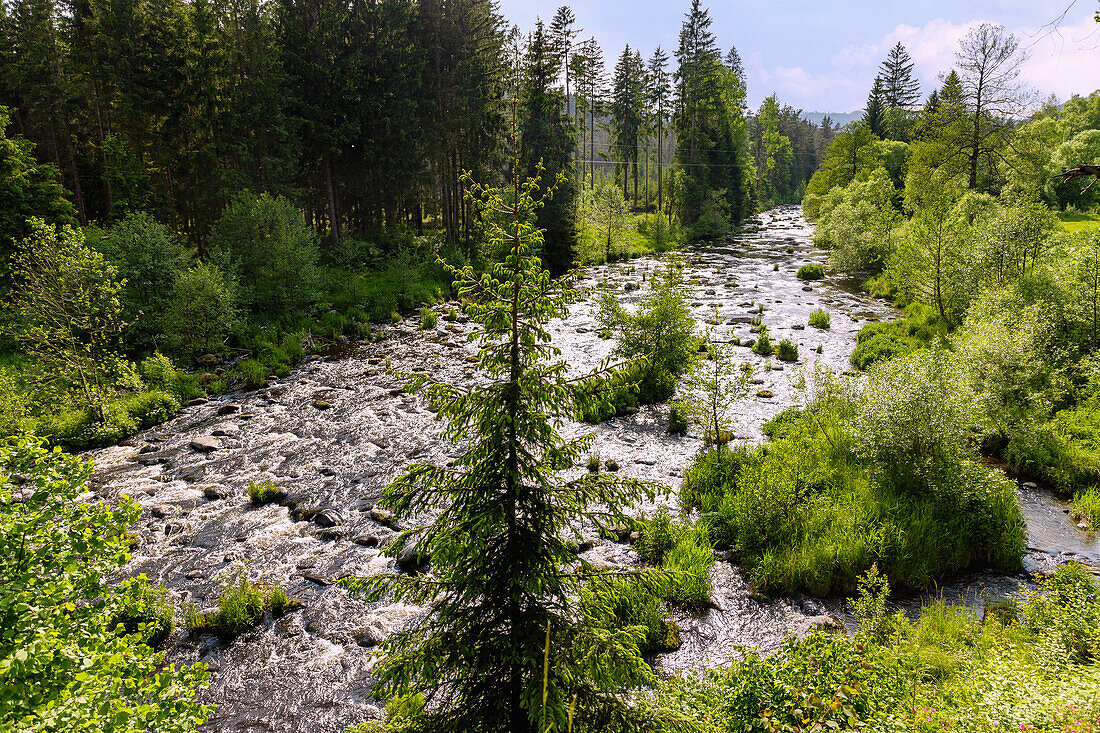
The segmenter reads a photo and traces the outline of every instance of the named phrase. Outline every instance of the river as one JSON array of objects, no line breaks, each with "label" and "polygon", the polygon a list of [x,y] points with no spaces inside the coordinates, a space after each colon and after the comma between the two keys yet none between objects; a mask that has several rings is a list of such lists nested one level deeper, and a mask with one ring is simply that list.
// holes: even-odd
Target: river
[{"label": "river", "polygon": [[[389,481],[411,460],[445,463],[453,449],[438,439],[440,424],[422,398],[406,394],[384,368],[429,372],[436,378],[471,385],[477,377],[466,337],[475,325],[460,319],[423,332],[415,319],[380,329],[381,340],[362,344],[334,358],[312,358],[264,390],[226,395],[182,410],[176,418],[114,447],[89,453],[97,466],[91,489],[108,500],[127,493],[144,507],[135,530],[141,539],[124,574],[144,573],[169,589],[178,604],[214,605],[223,579],[243,571],[253,578],[282,583],[303,607],[226,644],[211,636],[191,636],[178,627],[167,644],[169,662],[205,661],[211,668],[211,685],[200,697],[220,706],[203,730],[336,733],[348,725],[381,716],[383,704],[370,698],[376,642],[418,615],[418,608],[389,603],[363,603],[330,582],[338,577],[394,570],[394,561],[378,552],[394,532],[373,519],[370,511]],[[756,441],[766,420],[804,398],[795,385],[798,372],[818,365],[835,373],[847,370],[857,331],[868,321],[896,316],[891,305],[867,297],[844,280],[800,281],[794,275],[801,265],[826,261],[811,241],[812,229],[795,206],[757,215],[753,232],[691,247],[685,253],[693,313],[702,328],[714,327],[719,337],[753,338],[751,319],[759,315],[775,342],[787,337],[799,345],[799,362],[787,365],[738,347],[736,356],[756,365],[757,391],[737,408],[736,437]],[[845,617],[841,599],[754,599],[736,566],[722,560],[714,566],[715,606],[701,615],[679,614],[683,647],[654,661],[665,675],[727,664],[743,645],[770,651],[822,613]],[[663,483],[676,490],[685,465],[703,444],[696,433],[671,437],[666,431],[667,404],[593,426],[566,422],[561,431],[568,436],[594,432],[593,451],[620,464],[621,475]],[[1031,538],[1023,567],[1033,573],[1070,558],[1095,562],[1100,556],[1093,534],[1076,529],[1063,503],[1031,484],[1019,487]],[[614,343],[599,339],[592,295],[572,306],[568,318],[553,325],[554,341],[575,373],[588,369],[610,354]],[[640,300],[660,261],[643,258],[585,270],[580,286],[592,292],[605,283],[627,304]],[[953,579],[941,589],[946,596],[975,604],[1014,593],[1026,577],[977,572]],[[637,563],[631,547],[594,537],[586,559],[616,567]],[[246,487],[256,480],[271,480],[289,494],[286,502],[253,508]],[[820,307],[831,313],[831,329],[807,328],[809,314]],[[918,608],[920,598],[902,599],[901,607]],[[651,513],[656,506],[639,504],[638,512]],[[675,492],[659,501],[675,506]]]}]

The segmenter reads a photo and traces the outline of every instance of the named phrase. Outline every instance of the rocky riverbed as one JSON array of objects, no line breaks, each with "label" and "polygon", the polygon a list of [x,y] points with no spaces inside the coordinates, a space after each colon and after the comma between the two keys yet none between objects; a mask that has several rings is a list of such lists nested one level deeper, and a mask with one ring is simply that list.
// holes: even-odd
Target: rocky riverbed
[{"label": "rocky riverbed", "polygon": [[[121,445],[89,453],[97,465],[93,489],[106,499],[129,494],[144,507],[136,529],[140,539],[126,574],[144,573],[169,589],[178,603],[213,605],[223,580],[238,573],[284,585],[302,608],[228,643],[177,629],[167,647],[170,662],[210,664],[212,685],[201,697],[220,706],[205,730],[338,732],[348,725],[381,715],[382,703],[371,699],[373,648],[392,631],[416,618],[421,609],[395,603],[365,603],[332,584],[337,577],[397,570],[395,560],[379,553],[395,532],[373,508],[387,483],[410,461],[447,462],[453,448],[438,439],[440,424],[422,398],[405,393],[384,368],[430,372],[434,378],[470,385],[477,378],[467,337],[474,325],[461,318],[424,332],[414,320],[386,328],[381,340],[356,346],[338,357],[309,359],[286,377],[259,391],[232,394],[185,408],[176,418]],[[739,406],[737,437],[758,440],[763,422],[804,397],[796,387],[798,371],[819,366],[837,373],[847,369],[857,330],[869,320],[893,317],[893,308],[852,290],[845,281],[801,282],[794,276],[800,265],[825,262],[810,240],[812,230],[797,208],[785,207],[757,216],[757,231],[690,248],[686,253],[692,310],[701,327],[715,327],[719,337],[753,338],[753,318],[760,317],[775,341],[788,337],[799,345],[799,362],[787,365],[738,348],[737,356],[756,365],[755,395]],[[844,613],[839,599],[754,600],[737,567],[721,561],[714,567],[715,607],[700,615],[679,614],[683,647],[655,661],[666,674],[727,664],[743,645],[773,651],[787,636]],[[666,429],[668,406],[662,404],[595,426],[566,423],[565,435],[595,433],[593,451],[620,464],[620,474],[677,488],[683,468],[702,445],[698,435],[670,436]],[[1032,541],[1024,565],[1030,571],[1045,569],[1066,558],[1093,560],[1100,555],[1092,536],[1075,528],[1060,503],[1039,487],[1020,487]],[[614,343],[599,339],[591,294],[554,327],[555,342],[574,371],[589,369],[610,353]],[[660,262],[646,258],[586,270],[582,288],[611,287],[626,304],[640,300]],[[1015,592],[1021,578],[979,573],[956,579],[943,592],[981,604],[984,592],[996,597]],[[619,567],[638,562],[630,545],[592,538],[586,558]],[[253,508],[246,490],[251,481],[272,481],[287,494],[280,502]],[[832,329],[822,331],[805,326],[817,307],[831,313]],[[639,503],[638,512],[651,513],[657,506]],[[658,500],[675,506],[675,492]]]}]

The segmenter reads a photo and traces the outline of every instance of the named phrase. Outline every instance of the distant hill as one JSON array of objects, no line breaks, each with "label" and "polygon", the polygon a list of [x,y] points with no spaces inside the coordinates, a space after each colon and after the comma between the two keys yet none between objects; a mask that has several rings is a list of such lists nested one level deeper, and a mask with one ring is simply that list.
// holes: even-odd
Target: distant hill
[{"label": "distant hill", "polygon": [[863,116],[864,112],[861,110],[845,113],[835,112],[803,112],[803,117],[808,121],[816,125],[820,125],[825,116],[830,117],[834,125],[838,125],[842,126],[859,119]]}]

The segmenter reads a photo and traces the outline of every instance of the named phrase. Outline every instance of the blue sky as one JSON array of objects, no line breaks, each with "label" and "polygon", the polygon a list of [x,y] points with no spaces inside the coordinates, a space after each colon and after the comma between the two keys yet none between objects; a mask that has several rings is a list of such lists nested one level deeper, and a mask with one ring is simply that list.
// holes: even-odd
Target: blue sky
[{"label": "blue sky", "polygon": [[[888,0],[820,0],[816,2],[768,2],[764,0],[714,0],[709,4],[714,32],[723,50],[735,44],[745,62],[749,79],[749,103],[753,108],[774,91],[783,102],[808,111],[851,111],[862,107],[879,63],[893,44],[901,40],[911,53],[926,94],[931,90],[939,73],[951,67],[959,39],[977,22],[998,22],[1016,34],[1030,55],[1021,78],[1044,97],[1054,94],[1062,101],[1074,93],[1086,94],[1100,88],[1100,25],[1093,21],[1097,0],[911,0],[905,3]],[[648,55],[659,44],[672,54],[677,45],[680,25],[691,0],[605,0],[571,3],[584,38],[595,35],[611,64],[627,43]],[[500,0],[501,11],[509,21],[529,31],[538,16],[548,21],[563,0]],[[1052,30],[1051,22],[1062,18]]]}]

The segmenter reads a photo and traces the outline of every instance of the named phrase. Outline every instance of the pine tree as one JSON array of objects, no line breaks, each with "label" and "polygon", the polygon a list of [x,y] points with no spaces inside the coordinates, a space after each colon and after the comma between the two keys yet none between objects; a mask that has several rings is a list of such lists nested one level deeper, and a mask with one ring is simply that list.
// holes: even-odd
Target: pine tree
[{"label": "pine tree", "polygon": [[635,184],[635,201],[637,197],[637,172],[640,135],[642,126],[643,82],[644,70],[635,54],[628,44],[619,58],[615,68],[611,98],[611,130],[615,148],[615,154],[622,163],[623,198],[627,198],[628,171],[633,167]]},{"label": "pine tree", "polygon": [[[564,316],[572,295],[569,278],[552,279],[535,255],[543,234],[531,225],[532,212],[554,195],[553,186],[540,188],[540,178],[522,178],[522,162],[513,160],[511,189],[501,190],[472,183],[468,194],[483,209],[501,214],[489,227],[489,240],[509,254],[480,277],[471,268],[449,269],[472,319],[484,326],[478,336],[480,368],[489,383],[471,391],[444,384],[428,385],[426,394],[447,424],[443,434],[463,447],[460,456],[447,467],[419,464],[389,485],[384,500],[402,521],[413,521],[428,512],[442,511],[432,525],[418,530],[417,552],[431,557],[432,577],[395,576],[375,589],[430,606],[419,626],[395,635],[386,645],[376,693],[384,699],[420,690],[434,698],[426,729],[531,733],[566,729],[572,700],[581,719],[625,709],[626,690],[652,677],[637,651],[639,627],[594,630],[573,608],[578,593],[593,575],[582,560],[579,567],[566,537],[588,520],[603,528],[624,518],[620,508],[648,489],[600,474],[566,482],[557,472],[584,459],[592,436],[566,441],[557,431],[558,420],[577,409],[578,392],[566,377],[568,368],[550,342],[549,321]],[[403,532],[397,544],[412,540],[414,532]]]},{"label": "pine tree", "polygon": [[671,102],[671,78],[666,69],[669,58],[659,45],[655,50],[649,61],[647,77],[650,85],[649,102],[655,109],[656,116],[655,120],[657,135],[657,181],[658,211],[663,211],[663,184],[664,174],[663,170],[664,130],[668,112]]},{"label": "pine tree", "polygon": [[878,137],[883,137],[886,119],[885,115],[886,109],[883,94],[883,83],[881,77],[876,76],[874,83],[868,97],[867,106],[862,120],[872,134]]},{"label": "pine tree", "polygon": [[520,138],[520,155],[525,175],[532,178],[541,164],[553,177],[570,169],[570,173],[556,188],[554,196],[537,209],[536,225],[544,231],[542,253],[546,269],[558,276],[572,267],[576,240],[576,181],[571,172],[570,160],[575,144],[569,118],[564,109],[561,90],[555,86],[560,70],[560,61],[541,20],[531,36],[528,49],[525,79],[521,94],[522,116],[522,132]]},{"label": "pine tree", "polygon": [[708,30],[713,23],[708,10],[702,8],[699,0],[692,0],[691,10],[687,13],[680,34],[680,44],[676,55],[679,65],[676,75],[679,109],[678,137],[687,147],[687,161],[694,164],[696,160],[696,151],[701,117],[705,112],[706,100],[714,93],[715,79],[713,66],[718,63],[719,56],[714,35]]},{"label": "pine tree", "polygon": [[905,48],[899,41],[891,50],[885,60],[881,63],[879,76],[883,81],[883,101],[887,108],[894,108],[908,110],[913,108],[920,100],[920,82],[913,77],[914,64]]},{"label": "pine tree", "polygon": [[581,178],[588,178],[590,187],[595,188],[595,143],[596,119],[604,110],[607,84],[602,51],[596,39],[590,38],[579,45],[577,52],[573,54],[571,61],[576,87],[578,113],[580,117],[582,134],[581,145],[581,157],[587,161],[587,174],[583,165],[578,173]]}]

